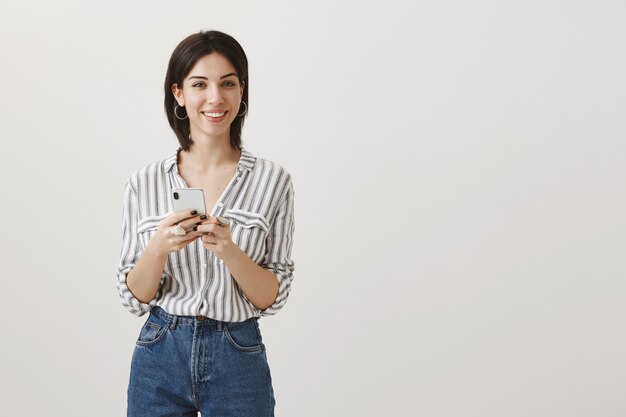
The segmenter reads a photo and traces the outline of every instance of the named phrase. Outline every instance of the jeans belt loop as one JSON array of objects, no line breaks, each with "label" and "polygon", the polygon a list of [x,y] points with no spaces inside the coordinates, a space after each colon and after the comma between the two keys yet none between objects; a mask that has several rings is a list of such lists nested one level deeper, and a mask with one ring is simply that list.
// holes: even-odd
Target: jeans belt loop
[{"label": "jeans belt loop", "polygon": [[174,330],[176,326],[177,322],[177,318],[179,318],[175,315],[171,315],[171,319],[170,326],[169,325],[170,330]]}]

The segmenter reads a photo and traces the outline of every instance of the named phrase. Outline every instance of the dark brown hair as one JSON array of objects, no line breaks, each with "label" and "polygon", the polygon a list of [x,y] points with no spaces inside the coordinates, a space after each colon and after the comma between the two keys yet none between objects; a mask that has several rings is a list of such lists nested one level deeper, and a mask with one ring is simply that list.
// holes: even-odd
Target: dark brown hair
[{"label": "dark brown hair", "polygon": [[[242,100],[247,104],[242,104],[237,114],[245,113],[241,116],[237,116],[233,121],[230,127],[230,144],[235,149],[241,149],[241,136],[244,120],[248,113],[248,64],[246,55],[240,44],[231,36],[220,31],[213,30],[209,31],[203,31],[190,35],[179,43],[173,52],[170,58],[164,84],[165,95],[164,102],[165,111],[170,125],[177,137],[182,149],[188,151],[192,142],[190,138],[190,128],[189,119],[179,120],[174,113],[177,103],[171,89],[175,82],[179,89],[183,89],[183,82],[185,78],[199,59],[213,52],[217,52],[225,56],[235,68],[240,82],[243,86]],[[183,116],[186,112],[180,106],[177,110],[179,116]]]}]

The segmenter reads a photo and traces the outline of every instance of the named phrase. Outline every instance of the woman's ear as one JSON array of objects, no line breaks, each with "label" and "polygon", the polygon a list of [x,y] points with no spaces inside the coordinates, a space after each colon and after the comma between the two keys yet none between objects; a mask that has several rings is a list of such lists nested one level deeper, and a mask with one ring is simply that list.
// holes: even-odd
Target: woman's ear
[{"label": "woman's ear", "polygon": [[184,102],[183,93],[182,89],[179,89],[176,83],[174,83],[171,89],[174,96],[179,106],[184,107]]}]

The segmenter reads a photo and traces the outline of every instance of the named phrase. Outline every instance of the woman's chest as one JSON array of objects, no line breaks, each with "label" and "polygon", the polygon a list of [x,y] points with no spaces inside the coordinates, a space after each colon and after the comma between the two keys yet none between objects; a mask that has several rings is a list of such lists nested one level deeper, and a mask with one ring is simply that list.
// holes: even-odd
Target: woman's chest
[{"label": "woman's chest", "polygon": [[[265,254],[266,242],[270,229],[271,204],[266,201],[273,195],[272,191],[258,186],[243,172],[236,178],[236,168],[233,169],[220,175],[207,175],[201,178],[174,172],[165,181],[156,179],[140,188],[139,215],[138,231],[142,243],[145,247],[161,221],[168,215],[172,208],[169,202],[165,203],[170,196],[172,188],[181,187],[199,188],[203,190],[207,214],[216,213],[231,220],[230,230],[232,240],[256,262],[260,262]],[[197,242],[169,255],[171,266],[189,263],[185,258],[195,253],[200,253],[201,244]]]},{"label": "woman's chest", "polygon": [[182,174],[181,176],[189,188],[201,188],[203,191],[206,209],[208,214],[212,213],[216,205],[224,195],[227,188],[231,182],[235,174],[235,170],[234,168],[217,173],[206,175],[202,177]]}]

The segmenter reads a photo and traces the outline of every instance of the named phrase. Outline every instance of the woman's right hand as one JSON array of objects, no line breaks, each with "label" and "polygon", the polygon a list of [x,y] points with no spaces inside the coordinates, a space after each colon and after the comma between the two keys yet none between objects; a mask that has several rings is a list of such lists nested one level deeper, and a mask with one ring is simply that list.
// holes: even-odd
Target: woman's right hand
[{"label": "woman's right hand", "polygon": [[153,246],[156,252],[162,256],[167,256],[172,252],[183,248],[202,235],[202,232],[190,230],[183,236],[174,236],[169,232],[169,228],[173,226],[179,225],[186,230],[191,229],[198,224],[210,216],[204,216],[199,214],[193,215],[191,210],[183,210],[185,211],[174,212],[170,214],[160,222],[157,230],[150,240],[149,245]]}]

